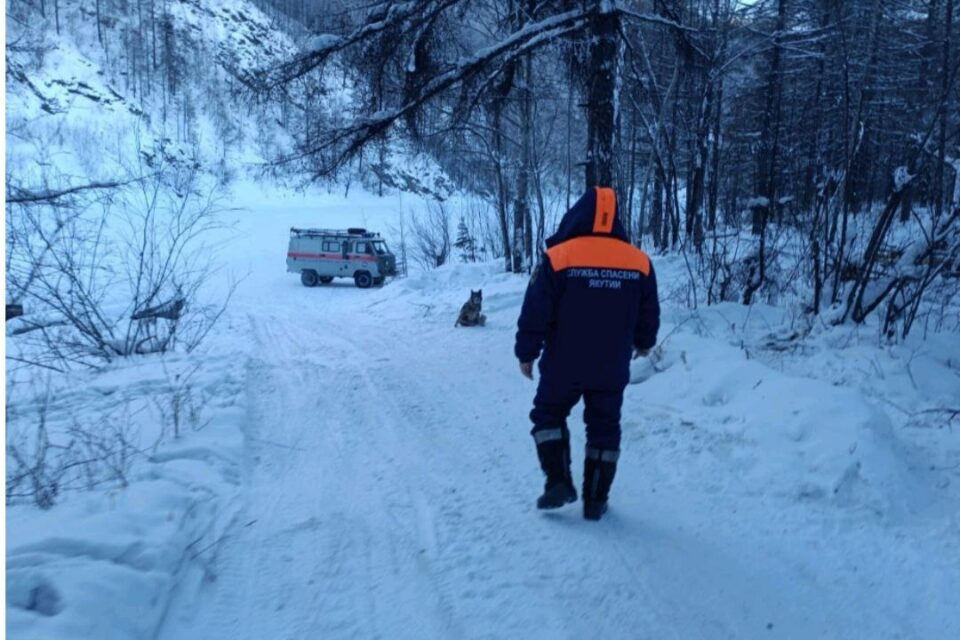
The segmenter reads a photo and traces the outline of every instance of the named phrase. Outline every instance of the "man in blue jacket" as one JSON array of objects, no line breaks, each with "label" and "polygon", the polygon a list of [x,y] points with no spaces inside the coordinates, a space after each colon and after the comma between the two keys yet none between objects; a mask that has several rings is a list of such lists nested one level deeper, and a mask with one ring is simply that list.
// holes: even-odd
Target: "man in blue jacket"
[{"label": "man in blue jacket", "polygon": [[616,215],[616,197],[613,189],[598,187],[584,194],[564,216],[556,233],[546,241],[546,254],[530,279],[518,324],[515,349],[522,373],[532,380],[533,362],[540,356],[540,380],[530,417],[534,425],[532,430],[542,470],[546,476],[545,491],[536,502],[539,509],[553,509],[575,501],[577,497],[570,473],[570,444],[566,420],[573,406],[583,397],[587,441],[583,483],[583,516],[596,521],[606,512],[609,490],[615,475],[620,443],[620,415],[624,388],[628,384],[630,356],[646,355],[656,342],[659,325],[659,307],[654,270],[648,255],[630,244],[625,229]]}]

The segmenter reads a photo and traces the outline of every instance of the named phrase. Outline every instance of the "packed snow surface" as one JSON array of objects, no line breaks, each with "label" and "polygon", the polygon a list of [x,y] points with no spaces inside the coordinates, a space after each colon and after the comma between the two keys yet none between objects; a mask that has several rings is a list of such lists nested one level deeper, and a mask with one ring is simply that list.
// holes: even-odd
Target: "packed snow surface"
[{"label": "packed snow surface", "polygon": [[[578,504],[551,513],[537,512],[533,503],[542,486],[527,416],[536,385],[522,378],[512,354],[514,327],[527,280],[490,264],[454,264],[364,291],[345,280],[308,290],[284,266],[290,226],[365,227],[384,232],[396,251],[398,214],[424,203],[397,196],[380,199],[358,192],[285,197],[249,189],[236,192],[235,228],[222,250],[232,273],[244,276],[218,332],[204,351],[213,356],[204,375],[227,386],[217,420],[151,461],[152,482],[141,479],[108,499],[74,497],[44,514],[25,506],[10,509],[8,600],[11,637],[312,638],[960,638],[960,554],[957,481],[960,458],[954,436],[926,410],[960,398],[957,342],[949,336],[894,348],[878,348],[875,332],[818,328],[801,341],[790,338],[797,319],[780,309],[728,305],[692,312],[674,292],[686,281],[682,260],[656,258],[665,314],[660,346],[650,360],[636,361],[625,401],[623,451],[607,515],[599,524],[582,520]],[[457,311],[473,289],[483,289],[484,328],[454,328]],[[584,447],[579,408],[570,416],[575,454]],[[201,520],[212,533],[195,545]],[[579,484],[581,457],[574,455],[574,474]]]}]

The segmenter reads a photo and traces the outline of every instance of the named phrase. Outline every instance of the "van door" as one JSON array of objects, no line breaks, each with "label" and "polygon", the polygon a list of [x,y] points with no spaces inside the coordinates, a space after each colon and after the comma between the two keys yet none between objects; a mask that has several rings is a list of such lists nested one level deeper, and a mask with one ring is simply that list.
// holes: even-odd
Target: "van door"
[{"label": "van door", "polygon": [[342,260],[341,264],[340,275],[346,277],[352,276],[353,271],[350,267],[350,257],[351,245],[350,241],[344,240],[341,245],[341,254]]},{"label": "van door", "polygon": [[369,241],[364,240],[355,242],[354,251],[355,259],[359,261],[358,268],[369,271],[373,277],[379,277],[376,260],[372,257],[372,253]]},{"label": "van door", "polygon": [[318,273],[322,276],[327,277],[335,277],[341,275],[340,244],[340,240],[333,238],[324,238],[321,246],[320,261],[319,265],[322,269],[318,269]]}]

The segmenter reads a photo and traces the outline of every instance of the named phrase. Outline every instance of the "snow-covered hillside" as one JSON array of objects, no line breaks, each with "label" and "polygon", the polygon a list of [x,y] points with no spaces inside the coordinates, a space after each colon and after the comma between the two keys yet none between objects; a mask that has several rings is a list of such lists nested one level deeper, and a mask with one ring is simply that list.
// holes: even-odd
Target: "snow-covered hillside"
[{"label": "snow-covered hillside", "polygon": [[244,95],[240,78],[263,66],[282,61],[296,50],[291,38],[278,29],[249,1],[178,0],[148,13],[105,3],[99,29],[87,3],[60,1],[59,35],[50,20],[11,21],[7,55],[8,163],[19,183],[33,184],[45,177],[36,161],[43,157],[58,170],[75,178],[112,176],[144,159],[149,167],[157,163],[157,154],[181,164],[196,164],[225,178],[248,170],[284,148],[286,137],[277,104],[254,105]]},{"label": "snow-covered hillside", "polygon": [[[139,178],[165,166],[197,169],[223,183],[269,173],[271,182],[300,185],[311,177],[308,168],[293,163],[271,168],[271,162],[290,154],[294,140],[314,117],[335,118],[354,97],[345,78],[333,79],[319,87],[291,88],[280,97],[255,93],[251,88],[258,74],[290,60],[298,52],[297,35],[283,29],[248,0],[181,0],[145,7],[131,3],[103,3],[99,25],[88,3],[64,0],[59,3],[60,27],[56,30],[52,17],[37,20],[34,14],[10,21],[7,52],[7,166],[16,187],[38,189],[52,185]],[[398,137],[390,137],[374,158],[344,173],[353,174],[381,193],[411,192],[445,198],[456,188],[428,155],[416,152]],[[309,103],[312,112],[305,114],[303,102]]]},{"label": "snow-covered hillside", "polygon": [[[171,371],[198,363],[194,389],[207,395],[202,424],[135,465],[127,487],[102,494],[72,494],[48,513],[26,505],[8,508],[8,630],[11,637],[324,638],[410,637],[951,638],[960,632],[958,550],[960,449],[939,415],[922,413],[959,397],[958,345],[946,337],[881,350],[871,330],[821,329],[802,340],[789,340],[793,318],[781,309],[726,305],[692,313],[682,306],[683,261],[670,257],[657,262],[666,312],[661,344],[652,360],[636,362],[624,409],[624,449],[608,516],[599,524],[583,522],[577,506],[544,515],[532,506],[541,484],[527,417],[534,386],[520,376],[512,355],[513,331],[526,281],[490,265],[452,265],[363,292],[345,281],[309,290],[284,269],[285,241],[290,224],[359,225],[386,231],[404,204],[397,198],[311,193],[302,199],[244,191],[234,234],[222,250],[234,273],[247,273],[215,337],[189,361],[150,359],[90,379],[74,378],[75,395],[58,399],[58,411],[69,411],[86,394],[106,404],[171,387]],[[483,288],[486,328],[453,328],[458,307],[475,288]],[[583,450],[582,430],[574,427],[574,452]]]}]

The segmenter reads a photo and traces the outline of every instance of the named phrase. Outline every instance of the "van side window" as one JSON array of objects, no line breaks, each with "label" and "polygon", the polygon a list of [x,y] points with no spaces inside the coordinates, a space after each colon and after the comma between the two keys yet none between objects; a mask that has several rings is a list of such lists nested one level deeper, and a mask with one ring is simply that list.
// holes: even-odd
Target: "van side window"
[{"label": "van side window", "polygon": [[324,241],[322,247],[324,252],[336,253],[340,253],[340,246],[339,242],[335,241]]},{"label": "van side window", "polygon": [[359,254],[370,254],[369,246],[367,242],[356,242],[354,253]]}]

